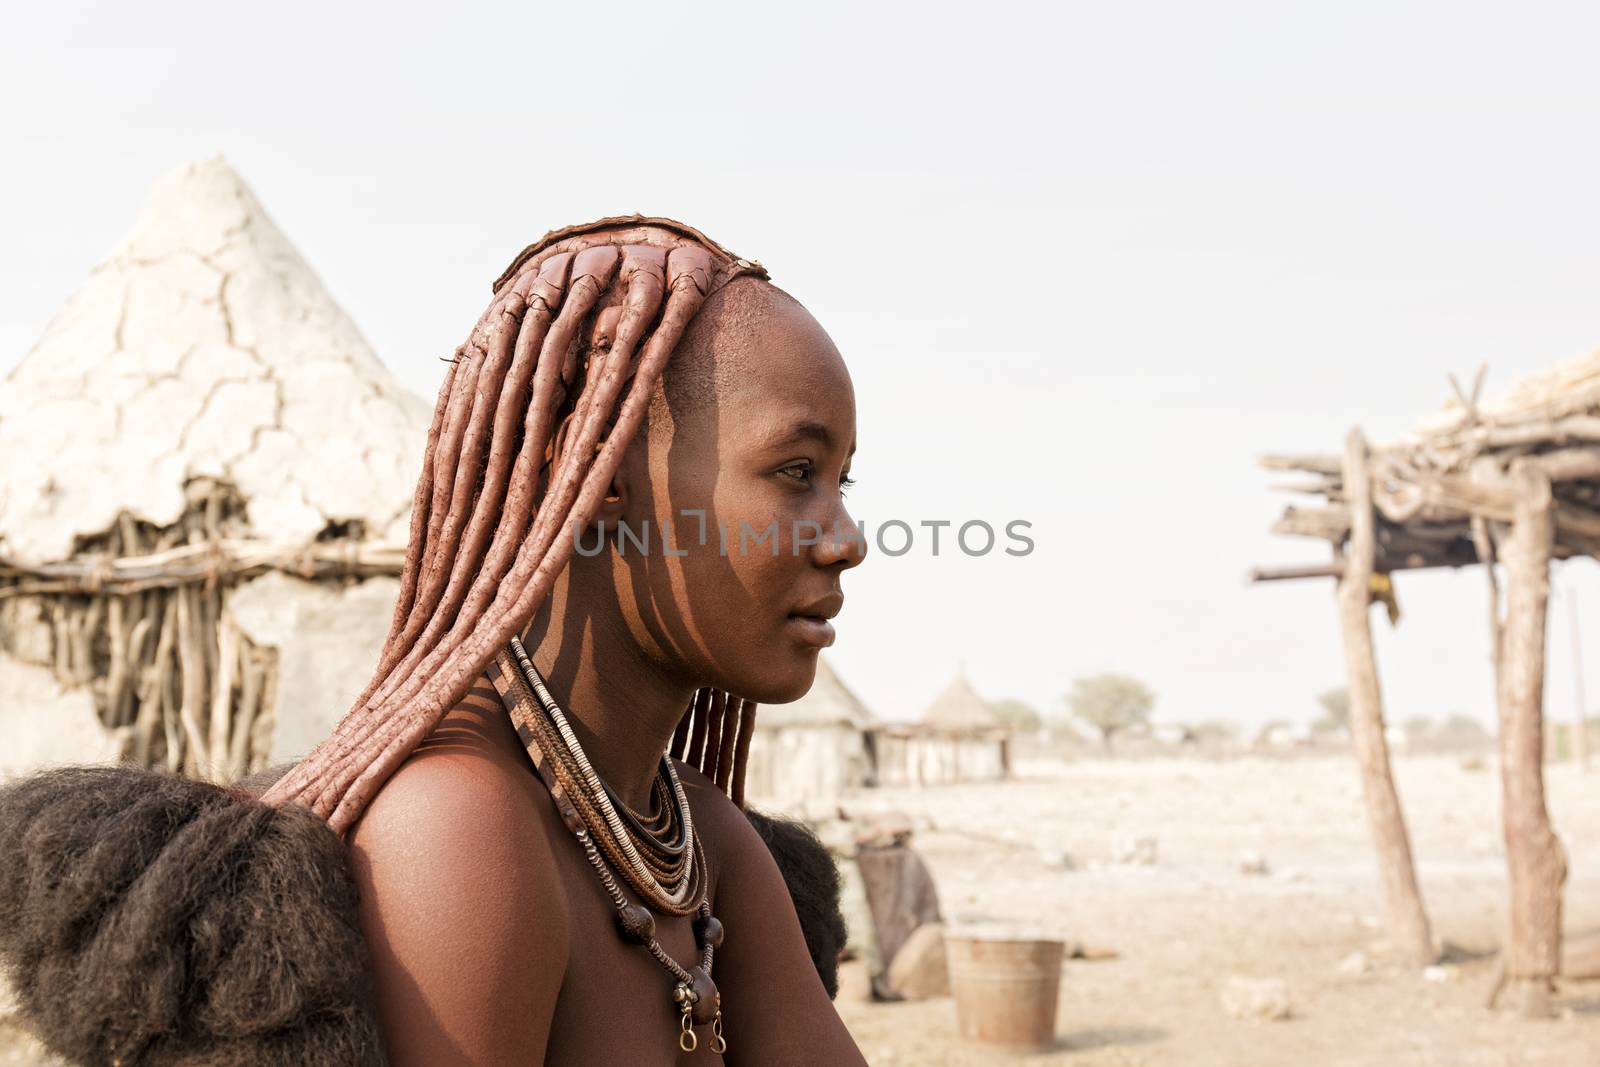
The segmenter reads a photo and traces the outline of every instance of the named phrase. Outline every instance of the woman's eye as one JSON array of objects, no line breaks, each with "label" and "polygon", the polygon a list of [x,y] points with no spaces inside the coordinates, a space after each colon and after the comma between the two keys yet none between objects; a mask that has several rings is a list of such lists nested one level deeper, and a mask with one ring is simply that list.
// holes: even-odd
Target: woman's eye
[{"label": "woman's eye", "polygon": [[781,469],[781,473],[798,481],[804,482],[809,480],[810,474],[810,467],[806,464],[793,464],[789,466]]},{"label": "woman's eye", "polygon": [[856,480],[846,473],[840,477],[840,492],[841,496],[847,495],[848,489],[856,484]]}]

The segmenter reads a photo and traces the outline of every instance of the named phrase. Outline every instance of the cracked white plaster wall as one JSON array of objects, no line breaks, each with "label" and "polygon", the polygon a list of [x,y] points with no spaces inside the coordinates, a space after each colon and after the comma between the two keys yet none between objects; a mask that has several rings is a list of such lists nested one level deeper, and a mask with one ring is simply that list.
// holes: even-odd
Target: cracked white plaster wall
[{"label": "cracked white plaster wall", "polygon": [[361,520],[373,536],[398,532],[401,540],[431,409],[394,380],[238,176],[221,159],[187,165],[157,183],[131,235],[65,304],[34,349],[0,385],[0,553],[26,562],[66,559],[75,535],[101,533],[121,510],[163,526],[182,514],[184,480],[201,475],[232,477],[242,489],[253,535],[273,541],[306,540],[330,521]]},{"label": "cracked white plaster wall", "polygon": [[236,589],[229,597],[226,608],[237,626],[256,643],[275,647],[280,653],[270,760],[274,764],[301,757],[330,734],[375,671],[400,587],[397,579],[370,578],[343,590],[271,571]]},{"label": "cracked white plaster wall", "polygon": [[224,379],[217,381],[205,395],[199,414],[186,425],[178,449],[188,457],[190,474],[224,475],[229,461],[247,452],[257,427],[268,425],[276,418],[278,407],[278,390],[272,382]]},{"label": "cracked white plaster wall", "polygon": [[0,780],[52,767],[75,764],[112,762],[119,756],[123,738],[103,727],[95,713],[88,688],[63,688],[49,669],[25,663],[0,651],[0,736],[6,739],[0,750]]}]

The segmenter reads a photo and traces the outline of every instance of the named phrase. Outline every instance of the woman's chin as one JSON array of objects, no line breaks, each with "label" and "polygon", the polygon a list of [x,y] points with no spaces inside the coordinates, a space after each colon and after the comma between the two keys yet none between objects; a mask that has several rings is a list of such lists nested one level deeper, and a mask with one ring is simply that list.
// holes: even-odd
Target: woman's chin
[{"label": "woman's chin", "polygon": [[728,688],[738,695],[759,704],[771,705],[791,703],[803,697],[812,687],[816,676],[819,648],[812,647],[796,650],[791,648],[769,659],[758,673],[753,673],[742,686]]}]

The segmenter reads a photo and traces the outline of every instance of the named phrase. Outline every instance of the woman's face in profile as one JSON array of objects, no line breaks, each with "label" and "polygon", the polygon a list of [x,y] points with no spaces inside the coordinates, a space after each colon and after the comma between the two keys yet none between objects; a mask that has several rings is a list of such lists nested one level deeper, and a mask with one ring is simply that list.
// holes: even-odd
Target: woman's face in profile
[{"label": "woman's face in profile", "polygon": [[651,535],[645,552],[618,531],[610,554],[618,602],[639,643],[697,685],[712,685],[764,704],[797,700],[812,685],[819,651],[834,641],[831,619],[843,605],[841,574],[864,559],[866,541],[845,508],[844,493],[856,437],[854,392],[844,361],[824,330],[802,306],[761,283],[745,282],[731,299],[709,307],[683,363],[677,353],[667,371],[696,376],[693,390],[666,390],[666,403],[652,406],[649,426],[636,438],[617,480],[622,498],[608,505],[607,525],[620,520]]}]

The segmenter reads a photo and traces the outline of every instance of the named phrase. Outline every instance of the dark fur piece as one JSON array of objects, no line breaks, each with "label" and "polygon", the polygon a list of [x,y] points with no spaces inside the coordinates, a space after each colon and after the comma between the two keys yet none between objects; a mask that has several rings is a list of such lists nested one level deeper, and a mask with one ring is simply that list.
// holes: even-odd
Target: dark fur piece
[{"label": "dark fur piece", "polygon": [[782,873],[797,911],[809,952],[830,998],[836,997],[838,990],[838,964],[847,941],[846,927],[840,906],[841,880],[837,865],[825,846],[810,829],[800,823],[748,810],[746,815],[767,846]]},{"label": "dark fur piece", "polygon": [[[83,767],[44,772],[0,788],[0,957],[30,1028],[54,1052],[76,1063],[133,1067],[380,1067],[385,1062],[371,1004],[370,977],[344,845],[327,824],[302,807],[269,808],[251,796],[283,772],[279,767],[231,789],[128,767]],[[830,997],[836,995],[838,959],[845,942],[837,866],[821,842],[802,824],[748,812],[789,886],[814,963]]]},{"label": "dark fur piece", "polygon": [[343,844],[325,823],[298,805],[275,810],[236,790],[121,766],[43,772],[0,789],[0,955],[30,1027],[54,1052],[82,1064],[366,1067],[385,1062],[370,1003],[365,951]]}]

